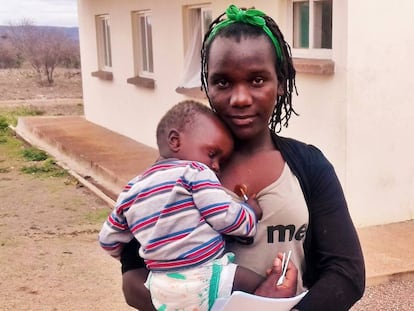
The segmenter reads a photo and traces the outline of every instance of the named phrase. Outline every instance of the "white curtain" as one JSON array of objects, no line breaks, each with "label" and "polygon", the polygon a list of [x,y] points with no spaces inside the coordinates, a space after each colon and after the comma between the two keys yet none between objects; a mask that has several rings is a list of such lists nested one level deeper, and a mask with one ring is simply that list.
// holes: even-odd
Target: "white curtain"
[{"label": "white curtain", "polygon": [[201,89],[201,58],[200,54],[202,43],[201,17],[199,10],[193,10],[189,17],[189,26],[192,31],[187,39],[188,44],[184,60],[184,66],[183,75],[179,84],[175,91],[178,93],[192,97],[205,99],[206,97],[204,93]]}]

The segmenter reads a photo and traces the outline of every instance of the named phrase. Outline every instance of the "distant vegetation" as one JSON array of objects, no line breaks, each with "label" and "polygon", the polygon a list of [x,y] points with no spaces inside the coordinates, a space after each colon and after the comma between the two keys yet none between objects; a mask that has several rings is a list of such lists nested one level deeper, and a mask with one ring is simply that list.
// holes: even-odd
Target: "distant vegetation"
[{"label": "distant vegetation", "polygon": [[80,68],[80,58],[78,32],[78,28],[73,28],[42,26],[37,26],[28,20],[23,20],[19,23],[7,26],[0,26],[0,68],[20,68],[25,62],[31,65],[31,66],[38,75],[40,81],[46,80],[49,85],[54,84],[53,75],[56,67],[60,66],[68,68]]}]

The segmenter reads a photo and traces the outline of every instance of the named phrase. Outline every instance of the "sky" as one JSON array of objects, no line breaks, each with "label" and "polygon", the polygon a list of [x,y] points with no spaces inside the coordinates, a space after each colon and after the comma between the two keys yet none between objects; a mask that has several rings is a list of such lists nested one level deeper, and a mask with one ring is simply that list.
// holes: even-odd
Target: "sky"
[{"label": "sky", "polygon": [[36,25],[38,25],[72,27],[78,27],[77,14],[77,0],[0,0],[0,25],[8,25],[11,23],[18,23],[24,19],[29,19]]}]

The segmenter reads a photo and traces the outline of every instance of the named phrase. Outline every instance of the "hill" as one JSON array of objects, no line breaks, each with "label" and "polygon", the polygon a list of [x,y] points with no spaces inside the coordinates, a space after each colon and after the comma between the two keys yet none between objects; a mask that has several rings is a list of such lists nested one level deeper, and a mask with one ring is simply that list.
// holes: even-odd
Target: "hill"
[{"label": "hill", "polygon": [[[76,41],[79,41],[79,28],[77,27],[65,27],[47,26],[34,26],[32,27],[37,27],[45,29],[55,29],[61,31],[62,31],[66,34],[72,39]],[[10,27],[11,26],[0,25],[0,38],[4,38],[6,35],[6,38],[9,31]]]}]

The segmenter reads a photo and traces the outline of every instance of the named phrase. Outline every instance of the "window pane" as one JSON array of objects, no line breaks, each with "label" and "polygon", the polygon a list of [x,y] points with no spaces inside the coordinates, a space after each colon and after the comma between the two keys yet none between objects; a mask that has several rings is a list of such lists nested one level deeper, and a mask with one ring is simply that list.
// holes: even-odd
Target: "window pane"
[{"label": "window pane", "polygon": [[314,48],[323,48],[332,49],[332,0],[324,0],[322,1],[316,1],[314,4]]},{"label": "window pane", "polygon": [[146,19],[147,23],[147,45],[148,53],[147,51],[148,57],[148,71],[150,72],[154,72],[153,65],[153,58],[152,39],[152,32],[151,17],[149,16],[148,15]]},{"label": "window pane", "polygon": [[154,73],[152,39],[152,33],[151,16],[147,14],[139,14],[138,19],[138,23],[137,28],[138,26],[139,39],[137,48],[139,53],[140,64],[138,70],[140,74],[145,73]]},{"label": "window pane", "polygon": [[202,14],[202,37],[204,37],[204,35],[208,30],[210,23],[211,25],[212,19],[212,11],[209,9],[203,9]]},{"label": "window pane", "polygon": [[140,19],[140,33],[141,43],[142,63],[142,70],[144,71],[148,71],[148,59],[147,50],[148,52],[147,46],[146,29],[146,25],[145,16],[141,16]]},{"label": "window pane", "polygon": [[111,56],[111,52],[110,37],[110,33],[109,20],[105,18],[106,19],[102,19],[103,42],[104,61],[104,65],[108,67],[112,67]]},{"label": "window pane", "polygon": [[185,27],[184,32],[186,41],[185,42],[185,46],[184,67],[181,80],[177,89],[175,90],[179,93],[197,97],[202,97],[205,95],[201,91],[201,81],[200,77],[201,63],[201,59],[200,52],[204,35],[207,30],[212,20],[212,11],[210,7],[206,6],[189,6],[185,12],[187,19],[184,24]]},{"label": "window pane", "polygon": [[293,5],[293,48],[309,48],[309,1],[301,1],[299,2],[294,2]]}]

